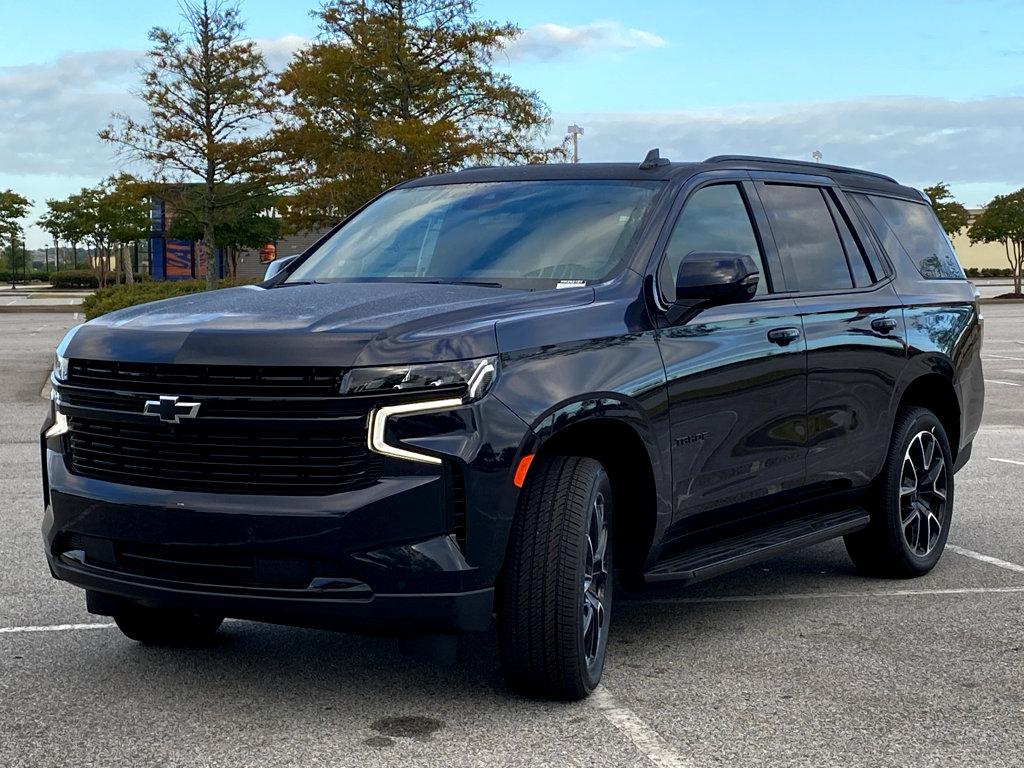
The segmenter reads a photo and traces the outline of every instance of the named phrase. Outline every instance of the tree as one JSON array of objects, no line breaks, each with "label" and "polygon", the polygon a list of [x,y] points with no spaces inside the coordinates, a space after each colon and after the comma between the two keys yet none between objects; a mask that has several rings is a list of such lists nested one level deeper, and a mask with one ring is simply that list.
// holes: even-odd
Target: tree
[{"label": "tree", "polygon": [[59,242],[67,229],[68,221],[71,213],[69,207],[62,201],[47,198],[46,202],[47,212],[37,220],[37,225],[52,237],[55,251],[55,270],[59,270]]},{"label": "tree", "polygon": [[278,102],[265,60],[254,42],[243,37],[244,27],[238,8],[216,0],[182,0],[181,7],[186,31],[179,33],[156,27],[149,33],[153,45],[140,96],[149,109],[149,119],[141,123],[122,113],[114,116],[117,125],[102,130],[99,137],[117,144],[133,158],[152,164],[161,179],[171,175],[179,180],[198,179],[203,185],[203,233],[207,286],[213,289],[216,278],[215,271],[216,214],[219,208],[232,204],[217,193],[231,190],[230,183],[270,174],[271,146],[265,131]]},{"label": "tree", "polygon": [[1022,267],[1024,267],[1024,188],[1011,194],[996,196],[985,208],[969,229],[968,235],[972,243],[983,242],[1002,242],[1012,271],[1014,283],[1014,293],[1020,295],[1022,282]]},{"label": "tree", "polygon": [[321,33],[317,41],[299,52],[278,80],[286,99],[276,130],[277,145],[298,189],[283,205],[288,222],[294,229],[330,225],[381,191],[406,179],[480,163],[539,162],[564,155],[564,148],[539,149],[535,146],[550,122],[548,110],[535,92],[516,87],[509,77],[491,70],[492,57],[521,32],[515,25],[473,20],[474,0],[332,0],[319,13]]},{"label": "tree", "polygon": [[948,235],[952,237],[968,226],[970,216],[965,206],[955,200],[952,195],[947,184],[940,182],[923,190],[928,197],[940,223]]},{"label": "tree", "polygon": [[23,232],[20,220],[26,217],[32,204],[30,200],[12,190],[8,189],[0,191],[0,245],[10,243],[10,262],[13,287],[15,278],[15,270],[17,263],[17,250],[16,241],[22,236]]},{"label": "tree", "polygon": [[[228,259],[228,273],[232,279],[236,277],[238,252],[242,249],[257,249],[278,239],[280,235],[280,221],[273,214],[270,206],[274,196],[267,187],[250,185],[234,190],[224,197],[235,202],[218,210],[216,221],[216,245],[224,250]],[[167,233],[168,237],[179,240],[194,241],[200,238],[202,231],[201,215],[203,192],[192,186],[162,192],[173,206],[174,216]]]}]

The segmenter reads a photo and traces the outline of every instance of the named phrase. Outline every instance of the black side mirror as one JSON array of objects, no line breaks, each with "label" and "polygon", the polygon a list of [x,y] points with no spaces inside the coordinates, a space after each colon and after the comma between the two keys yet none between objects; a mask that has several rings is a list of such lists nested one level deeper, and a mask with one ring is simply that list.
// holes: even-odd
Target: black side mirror
[{"label": "black side mirror", "polygon": [[759,278],[759,270],[753,259],[745,254],[726,252],[690,252],[683,259],[679,266],[676,278],[676,299],[666,312],[669,322],[674,324],[690,312],[718,305],[746,301],[755,295]]},{"label": "black side mirror", "polygon": [[294,256],[278,258],[273,261],[267,266],[264,278],[264,281],[269,280],[280,273],[285,268],[296,259],[298,255]]}]

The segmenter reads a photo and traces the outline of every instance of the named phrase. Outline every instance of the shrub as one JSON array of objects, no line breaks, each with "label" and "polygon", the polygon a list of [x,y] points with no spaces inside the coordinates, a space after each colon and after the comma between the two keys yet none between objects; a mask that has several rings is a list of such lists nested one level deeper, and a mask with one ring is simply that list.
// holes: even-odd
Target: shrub
[{"label": "shrub", "polygon": [[[123,284],[110,286],[98,290],[84,300],[83,311],[87,320],[121,309],[153,301],[205,291],[206,287],[205,280],[171,281],[157,281],[147,280],[132,284]],[[217,287],[223,288],[257,282],[253,281],[244,282],[220,280]]]},{"label": "shrub", "polygon": [[[54,288],[65,289],[87,289],[99,287],[99,280],[94,271],[89,269],[78,269],[50,273],[50,283]],[[147,281],[152,280],[148,274],[134,273],[135,282]],[[116,273],[112,271],[107,275],[108,285],[115,283]]]},{"label": "shrub", "polygon": [[53,273],[50,279],[51,285],[55,288],[69,289],[74,288],[98,288],[98,277],[90,270],[67,270]]},{"label": "shrub", "polygon": [[[18,284],[33,282],[47,282],[50,273],[43,271],[33,271],[26,276],[19,268],[15,275]],[[0,284],[6,283],[10,284],[12,276],[9,270],[0,271]]]}]

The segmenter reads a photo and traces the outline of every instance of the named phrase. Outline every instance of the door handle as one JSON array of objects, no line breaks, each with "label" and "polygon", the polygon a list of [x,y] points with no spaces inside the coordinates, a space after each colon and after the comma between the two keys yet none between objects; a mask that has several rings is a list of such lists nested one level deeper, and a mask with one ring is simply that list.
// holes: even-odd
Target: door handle
[{"label": "door handle", "polygon": [[871,322],[872,329],[883,334],[887,334],[895,330],[898,324],[896,320],[888,317],[884,317],[876,319]]},{"label": "door handle", "polygon": [[781,346],[786,346],[800,338],[801,334],[800,329],[793,327],[784,327],[770,330],[767,334],[768,341]]}]

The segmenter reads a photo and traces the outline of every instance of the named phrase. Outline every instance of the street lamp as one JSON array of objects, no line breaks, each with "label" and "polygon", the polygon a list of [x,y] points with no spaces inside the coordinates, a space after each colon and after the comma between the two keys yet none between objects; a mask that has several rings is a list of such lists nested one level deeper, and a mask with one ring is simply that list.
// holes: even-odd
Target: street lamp
[{"label": "street lamp", "polygon": [[567,133],[572,137],[573,151],[573,163],[579,163],[578,146],[578,137],[584,134],[584,129],[576,124],[570,124],[567,129]]}]

